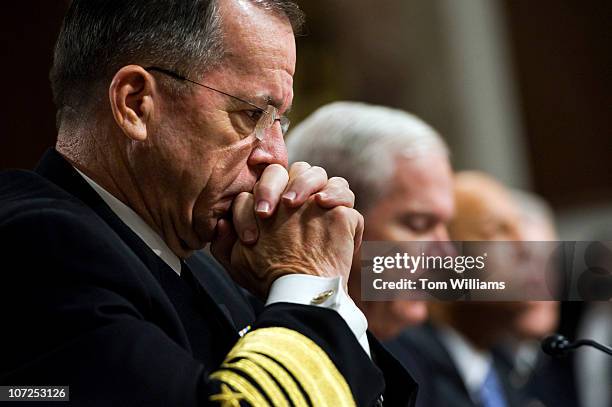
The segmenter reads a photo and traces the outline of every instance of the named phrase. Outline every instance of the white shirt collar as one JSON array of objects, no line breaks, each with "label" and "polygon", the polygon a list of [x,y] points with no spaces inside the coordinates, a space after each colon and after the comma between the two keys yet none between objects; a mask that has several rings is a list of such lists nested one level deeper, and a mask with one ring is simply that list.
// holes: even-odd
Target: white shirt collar
[{"label": "white shirt collar", "polygon": [[488,352],[479,350],[470,344],[466,339],[453,329],[447,326],[438,327],[441,340],[446,347],[453,361],[469,392],[473,396],[478,395],[492,366],[492,360],[491,356]]},{"label": "white shirt collar", "polygon": [[180,276],[181,266],[179,257],[174,254],[159,235],[134,211],[99,185],[94,181],[76,168],[75,169],[98,194],[117,216],[137,235],[142,239],[147,246]]}]

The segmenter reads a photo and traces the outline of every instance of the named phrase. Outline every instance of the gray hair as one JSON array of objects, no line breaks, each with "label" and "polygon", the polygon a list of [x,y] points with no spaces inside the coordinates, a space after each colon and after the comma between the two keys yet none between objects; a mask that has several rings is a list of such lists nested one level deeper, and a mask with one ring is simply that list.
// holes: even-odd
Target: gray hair
[{"label": "gray hair", "polygon": [[394,171],[397,158],[414,158],[433,153],[442,153],[448,155],[448,149],[445,143],[435,130],[416,116],[401,110],[355,102],[334,102],[318,109],[289,133],[287,147],[290,162],[303,161],[325,168],[329,176],[340,176],[347,179],[356,196],[356,208],[363,211],[370,207],[385,193],[388,182]]},{"label": "gray hair", "polygon": [[[221,60],[224,54],[222,32],[217,0],[73,0],[65,17],[56,45],[53,65],[49,75],[55,103],[58,109],[58,122],[61,121],[62,110],[67,107],[75,109],[91,97],[92,90],[103,81],[108,81],[123,66],[134,63],[145,66],[158,65],[186,76],[198,75]],[[304,19],[303,13],[292,0],[250,0],[258,6],[288,18],[295,32],[299,31]]]},{"label": "gray hair", "polygon": [[530,223],[535,222],[539,223],[543,222],[554,228],[555,222],[555,216],[552,207],[541,197],[533,193],[524,190],[516,189],[512,189],[510,190],[512,198],[518,205],[523,218]]}]

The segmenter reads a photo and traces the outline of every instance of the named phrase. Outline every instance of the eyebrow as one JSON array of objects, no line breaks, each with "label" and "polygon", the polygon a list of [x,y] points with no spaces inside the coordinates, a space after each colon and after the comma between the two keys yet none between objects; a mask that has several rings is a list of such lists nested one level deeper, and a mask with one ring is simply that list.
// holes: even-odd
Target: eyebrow
[{"label": "eyebrow", "polygon": [[265,111],[265,109],[268,105],[272,105],[278,109],[280,109],[282,105],[282,101],[279,100],[275,98],[268,94],[262,94],[264,95],[256,96],[255,99],[256,99],[254,103],[258,105],[263,105]]},{"label": "eyebrow", "polygon": [[[267,106],[269,105],[273,106],[279,110],[282,103],[280,103],[276,100],[270,96],[262,96],[258,98],[256,97],[253,102],[246,103],[245,104],[246,100],[242,100],[243,96],[241,96],[234,101],[238,104],[242,103],[255,108],[265,111]],[[290,113],[292,109],[293,105],[291,103],[281,116],[287,117]],[[260,105],[266,107],[259,107]]]},{"label": "eyebrow", "polygon": [[[170,76],[179,80],[189,82],[214,91],[229,97],[233,99],[262,111],[265,111],[268,105],[274,106],[278,111],[282,106],[283,102],[274,98],[268,94],[256,97],[262,104],[254,101],[250,101],[248,97],[242,95],[238,96],[193,80],[175,72],[167,69],[154,66],[149,67],[143,68],[148,71],[156,71]],[[292,106],[290,105],[286,110],[284,114],[285,115],[289,113]]]},{"label": "eyebrow", "polygon": [[[267,107],[269,105],[273,106],[279,110],[280,110],[283,104],[282,100],[275,98],[269,94],[263,93],[259,96],[255,96],[255,101],[254,103],[259,105],[260,103]],[[290,113],[292,108],[292,104],[287,107],[287,108],[283,114],[285,116]]]}]

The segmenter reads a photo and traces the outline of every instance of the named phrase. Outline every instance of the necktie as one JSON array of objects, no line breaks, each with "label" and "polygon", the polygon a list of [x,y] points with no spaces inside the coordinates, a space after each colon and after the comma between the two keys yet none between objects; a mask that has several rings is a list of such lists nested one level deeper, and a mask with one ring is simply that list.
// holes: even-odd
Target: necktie
[{"label": "necktie", "polygon": [[489,371],[481,388],[479,395],[482,407],[507,407],[507,405],[501,384],[493,365],[491,365]]}]

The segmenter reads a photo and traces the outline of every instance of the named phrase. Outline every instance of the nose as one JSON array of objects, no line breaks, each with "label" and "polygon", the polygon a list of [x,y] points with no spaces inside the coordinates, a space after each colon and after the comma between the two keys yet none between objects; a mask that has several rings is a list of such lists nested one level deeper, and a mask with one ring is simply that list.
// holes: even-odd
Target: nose
[{"label": "nose", "polygon": [[431,241],[428,250],[427,254],[445,257],[448,256],[456,256],[459,254],[453,242],[449,241]]},{"label": "nose", "polygon": [[249,168],[256,172],[258,178],[266,167],[271,164],[279,164],[287,168],[288,164],[287,152],[279,122],[275,122],[274,125],[265,132],[263,139],[256,142],[257,144],[251,153],[247,161]]},{"label": "nose", "polygon": [[431,240],[434,241],[446,241],[450,240],[448,230],[445,224],[439,224],[435,229],[432,235]]}]

